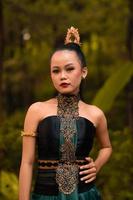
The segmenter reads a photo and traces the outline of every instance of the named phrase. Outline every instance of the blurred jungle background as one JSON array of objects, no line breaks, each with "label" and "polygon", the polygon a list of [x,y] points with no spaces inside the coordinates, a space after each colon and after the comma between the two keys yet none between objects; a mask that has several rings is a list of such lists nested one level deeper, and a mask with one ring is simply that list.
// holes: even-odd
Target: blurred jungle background
[{"label": "blurred jungle background", "polygon": [[[133,99],[133,0],[116,0],[114,1],[104,0],[23,0],[0,0],[0,200],[18,200],[18,176],[21,157],[21,142],[20,131],[23,127],[24,116],[29,105],[36,101],[44,101],[51,97],[54,91],[51,82],[49,74],[49,61],[51,53],[56,46],[62,43],[68,27],[73,26],[77,27],[80,31],[81,37],[82,48],[87,60],[89,73],[85,83],[84,94],[85,101],[99,106],[105,112],[108,122],[109,131],[113,149],[113,153],[111,159],[101,171],[97,178],[97,185],[102,194],[104,200],[133,200]],[[96,154],[95,147],[91,155],[92,156]]]}]

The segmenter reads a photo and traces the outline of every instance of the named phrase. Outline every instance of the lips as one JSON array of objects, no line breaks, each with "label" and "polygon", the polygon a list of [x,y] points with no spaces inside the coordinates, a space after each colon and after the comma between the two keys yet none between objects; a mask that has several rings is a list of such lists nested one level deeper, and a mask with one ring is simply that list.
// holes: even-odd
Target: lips
[{"label": "lips", "polygon": [[66,87],[71,84],[68,83],[61,83],[60,86],[62,87]]}]

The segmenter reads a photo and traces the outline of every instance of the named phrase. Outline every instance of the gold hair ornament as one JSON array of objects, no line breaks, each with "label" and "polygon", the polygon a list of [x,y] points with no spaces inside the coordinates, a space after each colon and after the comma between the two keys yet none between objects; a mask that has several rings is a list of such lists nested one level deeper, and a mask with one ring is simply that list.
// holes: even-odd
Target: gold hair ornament
[{"label": "gold hair ornament", "polygon": [[80,41],[80,37],[79,34],[78,29],[77,29],[73,27],[72,27],[67,30],[67,34],[65,40],[65,44],[71,43],[75,43],[79,45],[81,45]]}]

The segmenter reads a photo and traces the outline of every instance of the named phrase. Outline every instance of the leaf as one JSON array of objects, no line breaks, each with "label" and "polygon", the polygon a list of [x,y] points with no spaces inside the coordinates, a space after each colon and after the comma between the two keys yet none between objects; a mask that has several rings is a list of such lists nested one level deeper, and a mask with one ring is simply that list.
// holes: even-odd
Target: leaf
[{"label": "leaf", "polygon": [[4,171],[1,171],[1,181],[2,183],[1,188],[1,192],[5,199],[10,200],[11,198],[11,196],[12,194],[12,198],[13,200],[17,200],[18,196],[18,180],[15,174]]},{"label": "leaf", "polygon": [[120,92],[126,85],[130,80],[133,74],[133,64],[131,63],[126,64],[128,65],[124,65],[117,70],[118,71],[113,72],[113,73],[107,80],[103,86],[98,92],[96,96],[93,101],[93,104],[98,106],[99,107],[105,112],[109,111],[113,104],[115,99],[119,94]]}]

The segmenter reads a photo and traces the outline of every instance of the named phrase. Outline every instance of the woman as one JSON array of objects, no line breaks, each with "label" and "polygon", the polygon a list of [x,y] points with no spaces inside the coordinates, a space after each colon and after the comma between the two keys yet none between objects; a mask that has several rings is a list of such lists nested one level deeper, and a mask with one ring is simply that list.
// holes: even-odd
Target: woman
[{"label": "woman", "polygon": [[[95,186],[94,181],[98,172],[110,157],[112,150],[108,133],[106,119],[103,112],[97,107],[83,102],[80,97],[80,88],[81,82],[87,75],[87,71],[85,59],[80,47],[80,38],[77,29],[71,27],[67,33],[65,44],[54,52],[51,58],[50,66],[51,78],[54,86],[58,93],[56,97],[44,102],[37,102],[31,105],[29,108],[25,118],[24,131],[22,131],[23,141],[23,148],[22,157],[19,180],[19,200],[30,200],[30,196],[32,177],[33,164],[35,159],[35,147],[37,144],[38,150],[38,170],[34,190],[31,196],[31,200],[66,200],[64,199],[73,200],[97,200],[101,199],[99,192]],[[99,153],[95,161],[88,156],[92,148],[94,135],[95,135],[100,145]]]}]

